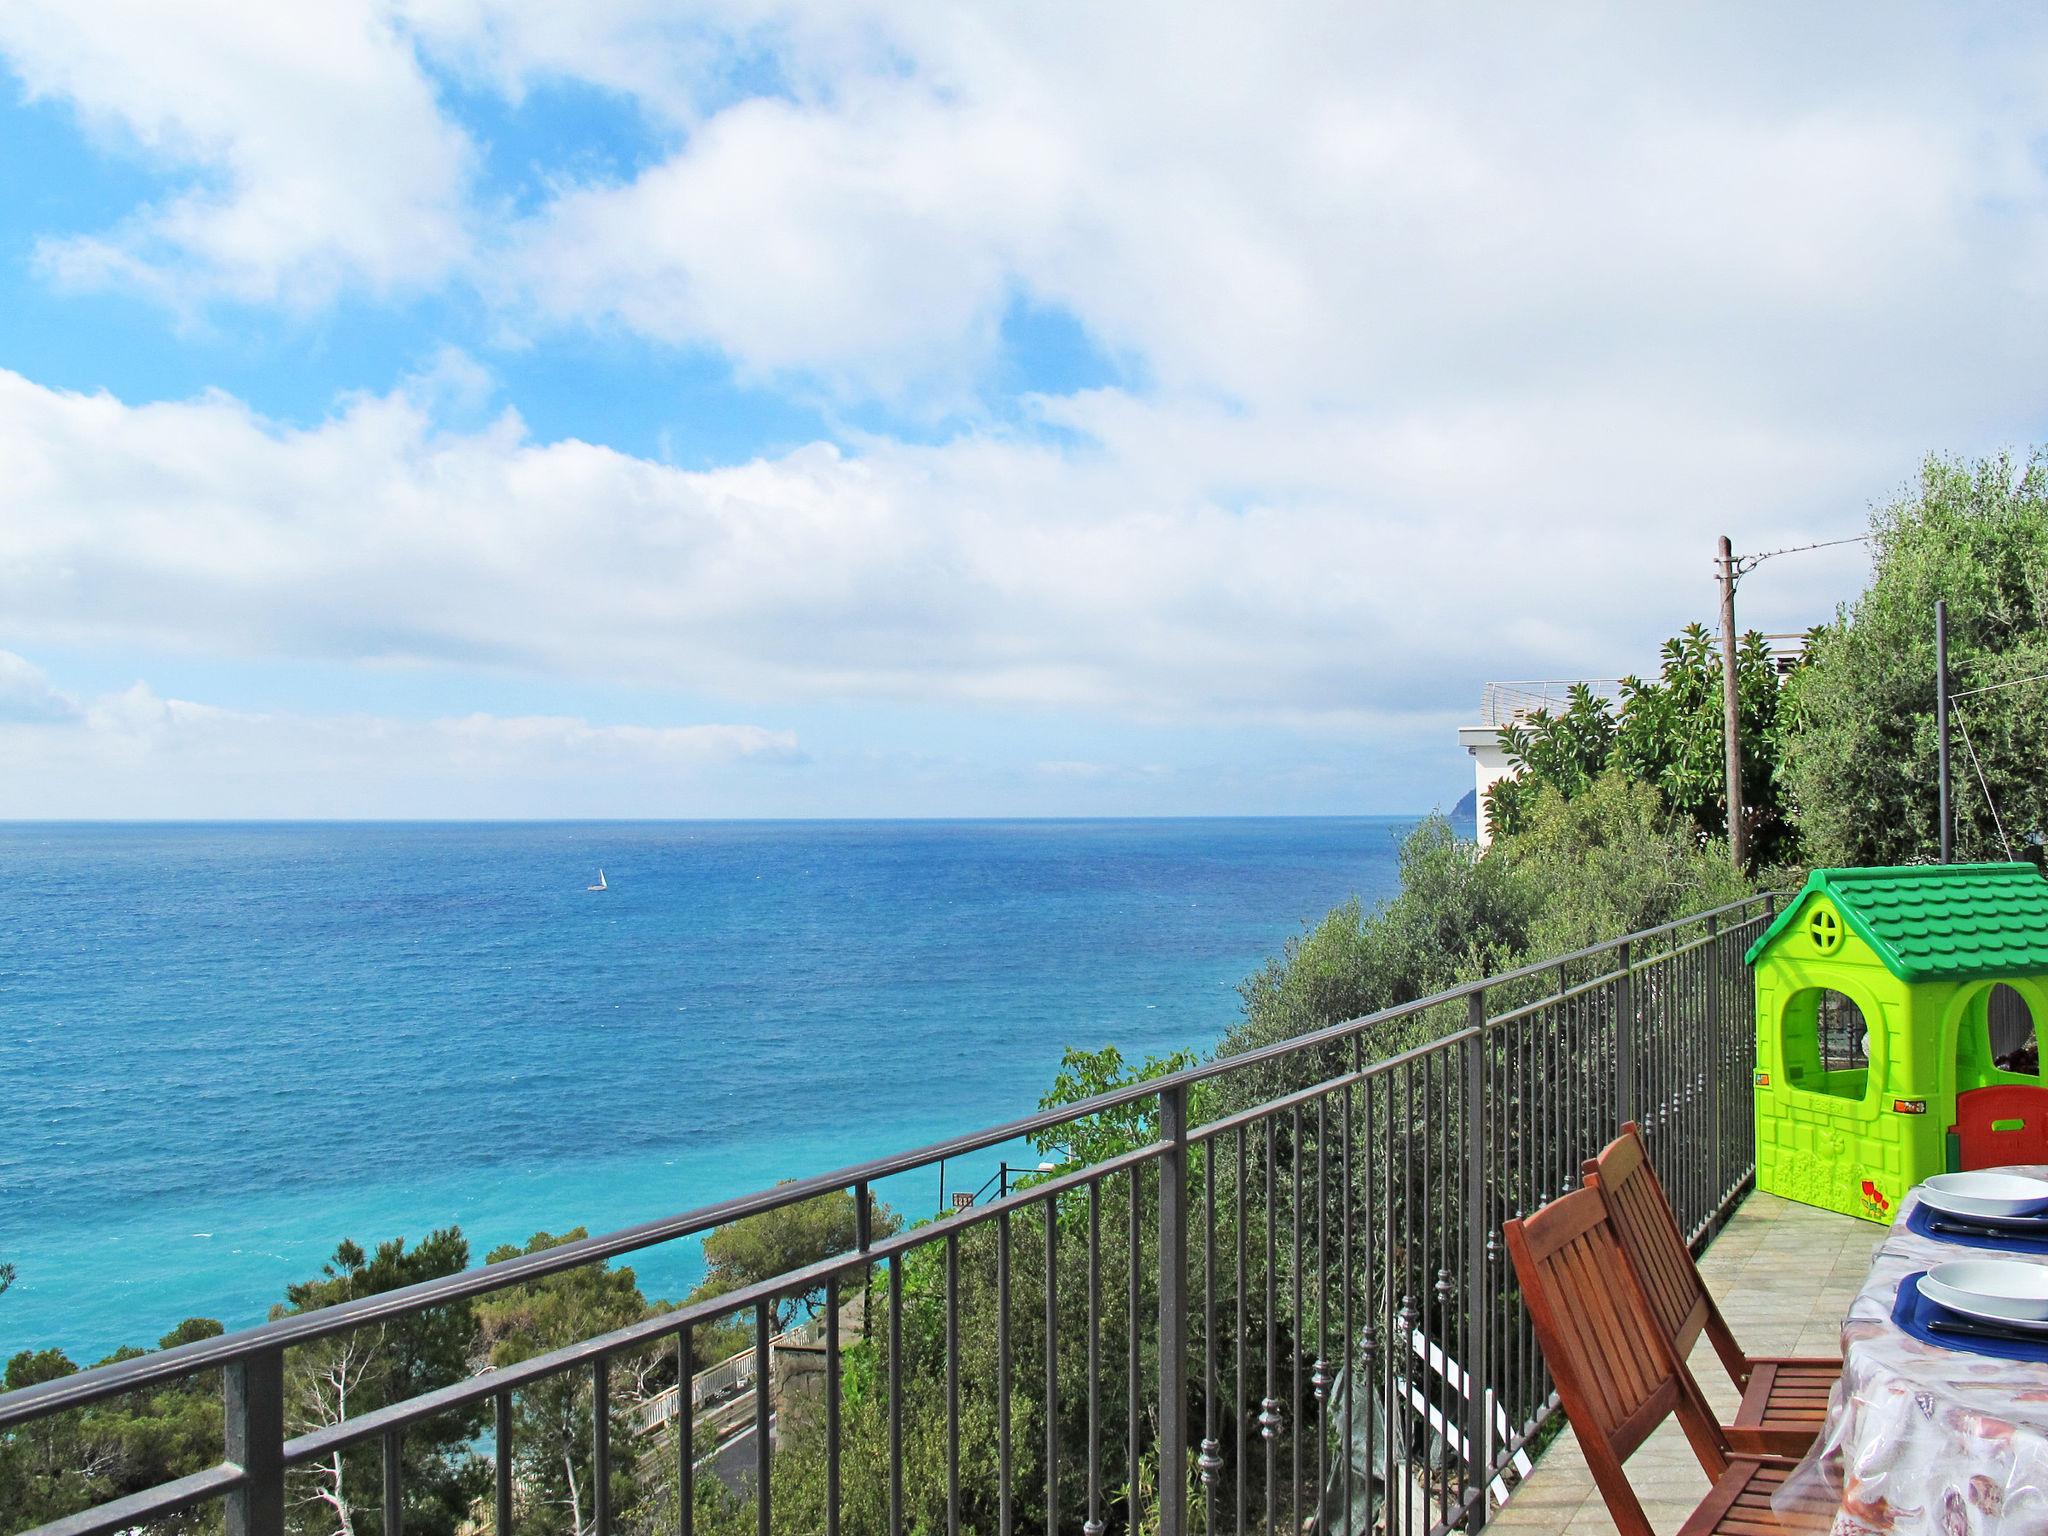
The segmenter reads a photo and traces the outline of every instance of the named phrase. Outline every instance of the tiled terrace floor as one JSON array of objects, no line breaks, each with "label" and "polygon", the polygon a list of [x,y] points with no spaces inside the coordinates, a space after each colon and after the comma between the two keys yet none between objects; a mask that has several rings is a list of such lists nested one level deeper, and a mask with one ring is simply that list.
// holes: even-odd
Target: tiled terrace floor
[{"label": "tiled terrace floor", "polygon": [[[1887,1233],[1882,1226],[1755,1193],[1744,1202],[1701,1259],[1701,1271],[1747,1353],[1838,1354],[1841,1319],[1867,1274],[1872,1254]],[[1487,1525],[1497,1536],[1613,1536],[1615,1530],[1574,1437],[1568,1431],[1542,1456],[1534,1473]],[[1648,1517],[1659,1533],[1676,1530],[1706,1492],[1709,1484],[1672,1418],[1628,1460],[1627,1470]],[[1709,1344],[1702,1339],[1690,1363],[1694,1374],[1725,1423],[1737,1404],[1735,1395]]]}]

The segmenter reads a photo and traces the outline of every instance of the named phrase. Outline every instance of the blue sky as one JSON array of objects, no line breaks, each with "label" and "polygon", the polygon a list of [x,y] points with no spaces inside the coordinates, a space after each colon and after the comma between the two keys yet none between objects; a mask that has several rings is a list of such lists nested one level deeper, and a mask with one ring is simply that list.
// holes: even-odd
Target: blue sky
[{"label": "blue sky", "polygon": [[[896,3],[541,6],[524,0],[335,0],[309,5],[0,3],[0,816],[1174,814],[1388,812],[1448,804],[1470,781],[1454,735],[1489,678],[1606,677],[1651,665],[1660,639],[1711,610],[1714,537],[1756,550],[1853,533],[1929,451],[1980,453],[2037,441],[2048,186],[2042,26],[2004,8],[1498,9],[1487,21],[1341,7],[951,7]],[[1798,629],[1854,594],[1865,571],[1855,548],[1772,563],[1743,589],[1745,622]]]}]

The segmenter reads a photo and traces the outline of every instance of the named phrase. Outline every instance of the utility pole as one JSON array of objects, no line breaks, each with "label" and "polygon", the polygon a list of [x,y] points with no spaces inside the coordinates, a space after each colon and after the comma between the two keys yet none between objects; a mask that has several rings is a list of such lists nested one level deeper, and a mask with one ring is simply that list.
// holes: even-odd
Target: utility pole
[{"label": "utility pole", "polygon": [[1939,800],[1939,842],[1940,864],[1950,864],[1953,856],[1953,829],[1949,717],[1949,687],[1946,601],[1937,599],[1935,606],[1936,712]]},{"label": "utility pole", "polygon": [[1726,791],[1728,834],[1732,861],[1738,873],[1746,871],[1748,862],[1748,840],[1743,814],[1741,783],[1741,752],[1739,736],[1739,702],[1734,601],[1736,578],[1735,560],[1729,536],[1723,535],[1719,541],[1724,697],[1724,723],[1726,750]]}]

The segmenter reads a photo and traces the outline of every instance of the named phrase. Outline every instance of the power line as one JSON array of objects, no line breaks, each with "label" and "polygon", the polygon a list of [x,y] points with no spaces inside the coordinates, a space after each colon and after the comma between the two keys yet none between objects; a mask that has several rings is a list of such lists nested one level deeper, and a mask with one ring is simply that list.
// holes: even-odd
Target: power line
[{"label": "power line", "polygon": [[1991,794],[1976,749],[1968,731],[1966,723],[1958,711],[1955,719],[1964,740],[1967,751],[1977,775],[1981,790],[1991,811],[1996,829],[2008,860],[2012,860],[2014,856],[1994,799]]},{"label": "power line", "polygon": [[2048,681],[2048,673],[2042,673],[1997,683],[1958,693],[1952,691],[1948,697],[1953,702],[2029,683]]},{"label": "power line", "polygon": [[1869,533],[1854,536],[1736,557],[1734,562],[1736,578],[1745,575],[1766,560],[1779,556],[1867,542],[1872,537]]}]

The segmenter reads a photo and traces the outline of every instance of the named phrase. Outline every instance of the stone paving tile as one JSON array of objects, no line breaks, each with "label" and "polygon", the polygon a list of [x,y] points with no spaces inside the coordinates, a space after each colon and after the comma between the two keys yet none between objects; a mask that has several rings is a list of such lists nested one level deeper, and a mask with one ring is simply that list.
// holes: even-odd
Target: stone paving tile
[{"label": "stone paving tile", "polygon": [[[1863,1279],[1884,1229],[1857,1219],[1754,1192],[1743,1203],[1701,1259],[1701,1271],[1748,1353],[1837,1354],[1841,1319]],[[1615,1528],[1572,1433],[1567,1429],[1537,1464],[1534,1475],[1489,1520],[1487,1530],[1509,1536],[1615,1536]],[[1629,1461],[1626,1468],[1651,1524],[1660,1534],[1678,1530],[1709,1486],[1674,1419],[1669,1419]],[[1736,1395],[1710,1345],[1702,1338],[1689,1364],[1713,1407],[1725,1415],[1732,1413]]]}]

